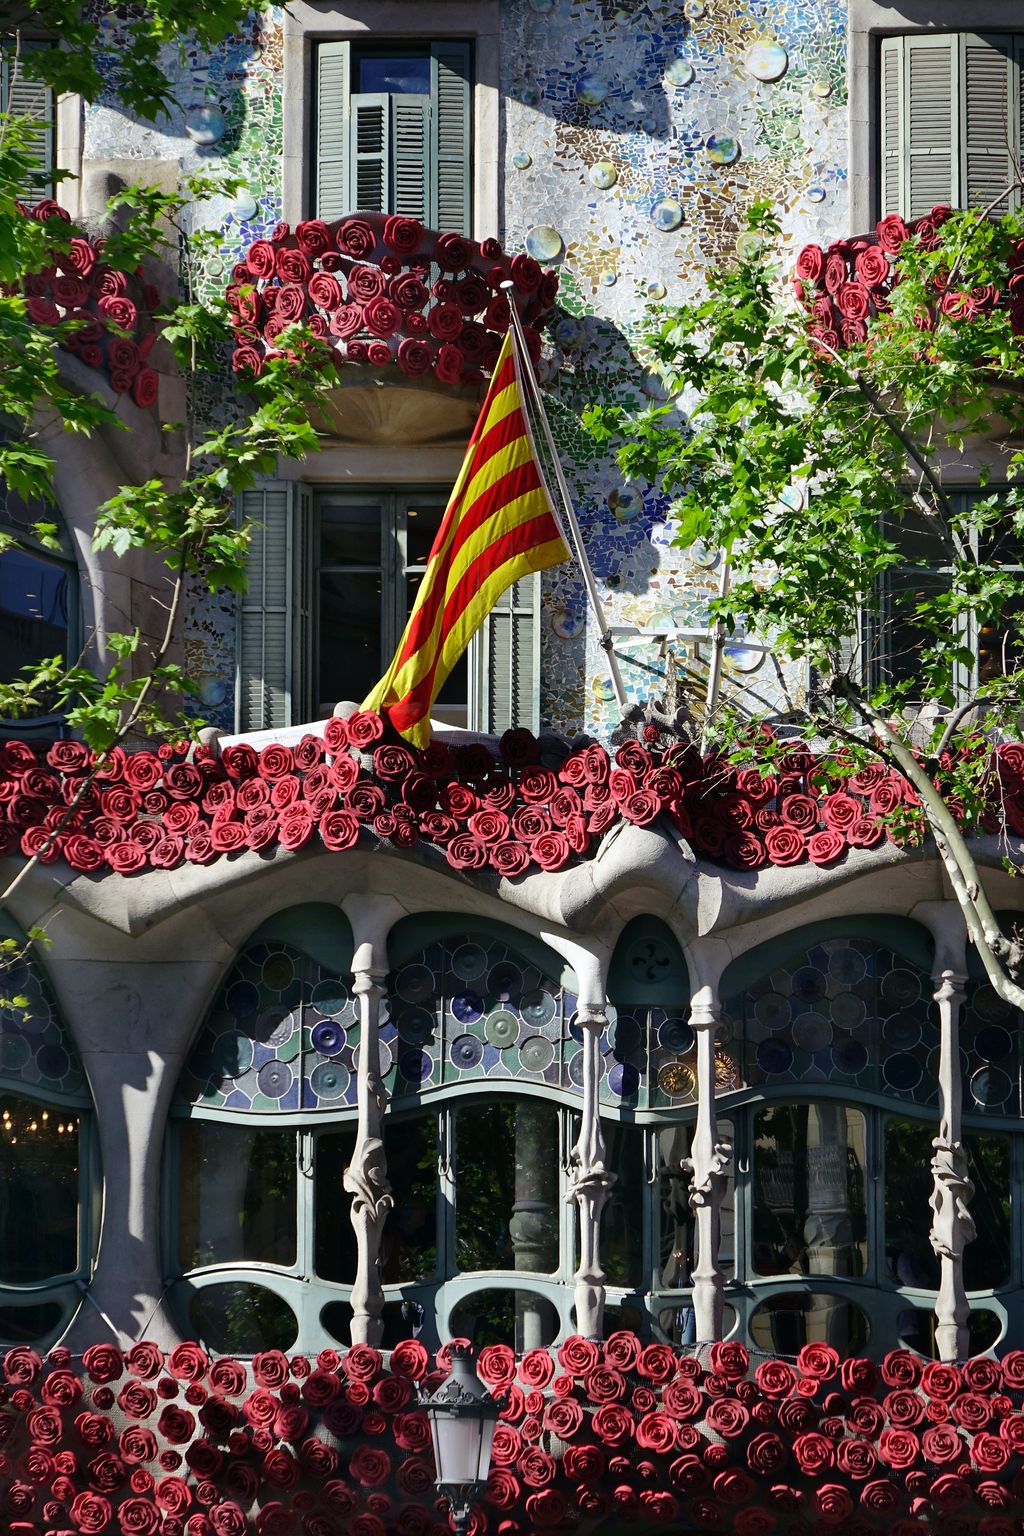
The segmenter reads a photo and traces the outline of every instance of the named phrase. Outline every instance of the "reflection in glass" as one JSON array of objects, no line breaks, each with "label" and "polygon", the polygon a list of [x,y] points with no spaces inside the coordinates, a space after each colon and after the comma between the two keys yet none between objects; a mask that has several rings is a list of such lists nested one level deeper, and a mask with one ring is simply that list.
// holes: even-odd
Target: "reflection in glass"
[{"label": "reflection in glass", "polygon": [[754,1124],[753,1267],[758,1274],[826,1274],[856,1276],[864,1274],[867,1262],[865,1203],[866,1125],[864,1114],[839,1103],[780,1105],[757,1113]]},{"label": "reflection in glass", "polygon": [[379,503],[359,504],[342,503],[334,505],[322,497],[318,502],[320,517],[320,567],[342,566],[347,567],[379,567],[381,555],[381,531],[382,509]]},{"label": "reflection in glass", "polygon": [[642,1284],[644,1182],[643,1133],[640,1128],[614,1121],[603,1121],[602,1125],[606,1146],[606,1166],[617,1176],[601,1219],[600,1248],[601,1262],[609,1284],[617,1286]]},{"label": "reflection in glass", "polygon": [[0,680],[9,681],[25,666],[51,656],[64,656],[67,648],[70,586],[67,566],[22,547],[12,546],[0,555]]},{"label": "reflection in glass", "polygon": [[456,1113],[456,1267],[459,1272],[498,1269],[517,1269],[550,1274],[558,1266],[558,1120],[555,1108],[525,1098],[517,1102],[498,1102],[460,1107]]},{"label": "reflection in glass", "polygon": [[64,1309],[59,1302],[49,1301],[22,1306],[14,1305],[0,1306],[0,1340],[7,1344],[36,1341],[58,1328],[64,1315]]},{"label": "reflection in glass", "polygon": [[294,1344],[298,1333],[298,1325],[291,1309],[283,1299],[264,1287],[245,1281],[232,1281],[208,1286],[196,1291],[189,1304],[188,1315],[196,1338],[209,1349],[219,1353],[250,1355],[266,1349],[287,1350]]},{"label": "reflection in glass", "polygon": [[459,1302],[451,1314],[449,1329],[450,1337],[468,1337],[476,1350],[490,1344],[507,1344],[519,1354],[530,1348],[543,1348],[553,1343],[559,1332],[560,1325],[557,1311],[548,1299],[535,1293],[509,1289],[492,1289],[473,1293]]},{"label": "reflection in glass", "polygon": [[425,567],[444,514],[445,505],[438,504],[410,506],[406,508],[406,528],[407,532],[406,555],[407,568]]},{"label": "reflection in glass", "polygon": [[365,55],[356,59],[359,83],[358,90],[362,93],[413,94],[430,96],[431,59],[427,56],[405,55]]},{"label": "reflection in glass", "polygon": [[434,1275],[437,1261],[437,1117],[432,1114],[394,1123],[385,1123],[384,1142],[389,1182],[392,1188],[394,1205],[387,1217],[382,1238],[382,1274],[385,1284],[424,1280]]},{"label": "reflection in glass", "polygon": [[322,1278],[344,1284],[353,1284],[356,1268],[356,1239],[350,1216],[351,1194],[343,1187],[343,1173],[352,1160],[356,1139],[355,1127],[317,1136],[315,1145],[314,1224],[315,1270]]},{"label": "reflection in glass", "polygon": [[[932,1308],[910,1307],[901,1312],[898,1320],[900,1344],[928,1358],[939,1359],[939,1354],[936,1341],[936,1317]],[[995,1312],[984,1308],[976,1309],[972,1307],[967,1320],[968,1340],[968,1353],[972,1356],[986,1352],[998,1341],[1002,1330],[1001,1320]]]},{"label": "reflection in glass", "polygon": [[362,698],[381,676],[381,577],[379,573],[326,573],[319,577],[319,628],[318,697],[321,709],[331,708],[339,698]]},{"label": "reflection in glass", "polygon": [[30,1284],[75,1271],[78,1266],[79,1175],[79,1116],[20,1096],[5,1094],[0,1102],[0,1230],[5,1240],[0,1246],[0,1283]]},{"label": "reflection in glass", "polygon": [[[662,1291],[682,1290],[687,1292],[677,1308],[664,1308],[659,1315],[660,1330],[669,1341],[684,1347],[696,1342],[694,1314],[689,1295],[690,1277],[695,1259],[692,1213],[689,1204],[690,1172],[686,1166],[693,1130],[693,1124],[678,1124],[658,1129],[656,1143],[658,1163],[659,1205],[660,1218],[657,1284]],[[734,1270],[735,1236],[735,1194],[734,1161],[729,1159],[720,1211],[721,1229],[719,1265],[724,1274],[731,1276]],[[719,1140],[734,1145],[735,1131],[731,1121],[720,1117],[718,1121]]]},{"label": "reflection in glass", "polygon": [[294,1131],[258,1129],[195,1119],[181,1126],[179,1182],[179,1256],[184,1271],[209,1264],[251,1261],[293,1265],[296,1257],[296,1140]]},{"label": "reflection in glass", "polygon": [[795,1355],[807,1342],[828,1343],[844,1357],[861,1353],[869,1340],[868,1318],[860,1308],[830,1293],[792,1292],[770,1298],[756,1308],[750,1319],[749,1330],[753,1346],[768,1353]]},{"label": "reflection in glass", "polygon": [[[886,1185],[885,1208],[886,1274],[894,1286],[937,1290],[940,1276],[939,1262],[930,1245],[933,1140],[937,1128],[929,1121],[888,1117],[885,1126]],[[1010,1147],[1008,1137],[970,1132],[962,1137],[968,1156],[969,1175],[976,1189],[969,1204],[979,1235],[964,1251],[963,1270],[967,1290],[993,1289],[1006,1282],[1010,1275],[1011,1253],[1010,1203]]]}]

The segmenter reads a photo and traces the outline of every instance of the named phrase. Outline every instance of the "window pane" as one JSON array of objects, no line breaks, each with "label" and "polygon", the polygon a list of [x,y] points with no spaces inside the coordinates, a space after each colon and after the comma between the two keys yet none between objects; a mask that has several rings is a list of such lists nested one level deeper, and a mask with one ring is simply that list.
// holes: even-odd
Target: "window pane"
[{"label": "window pane", "polygon": [[513,1269],[549,1273],[558,1266],[559,1201],[558,1196],[558,1122],[555,1108],[525,1100],[518,1103],[493,1103],[461,1107],[456,1114],[456,1269],[461,1272],[495,1269]]},{"label": "window pane", "polygon": [[922,648],[930,638],[914,619],[916,609],[947,589],[949,582],[941,573],[907,567],[889,574],[890,612],[886,617],[882,643],[886,660],[886,676],[895,683],[914,680],[919,671]]},{"label": "window pane", "polygon": [[642,1131],[637,1127],[612,1121],[602,1121],[607,1153],[607,1167],[617,1176],[601,1219],[600,1248],[601,1261],[609,1284],[619,1286],[639,1285],[643,1280],[643,1235],[644,1175]]},{"label": "window pane", "polygon": [[294,1345],[299,1330],[293,1311],[282,1298],[262,1286],[241,1280],[203,1287],[194,1294],[189,1306],[188,1316],[196,1337],[210,1349],[220,1353],[249,1355],[267,1349],[288,1350]]},{"label": "window pane", "polygon": [[336,702],[343,699],[361,700],[380,679],[383,671],[381,652],[381,579],[377,574],[322,574],[320,578],[318,699],[320,710],[330,712]]},{"label": "window pane", "polygon": [[179,1256],[184,1270],[205,1265],[249,1260],[284,1265],[294,1264],[296,1253],[296,1141],[294,1132],[256,1129],[193,1119],[182,1124],[180,1140],[179,1201]]},{"label": "window pane", "polygon": [[750,1318],[750,1336],[754,1345],[765,1352],[793,1356],[808,1342],[828,1343],[844,1357],[861,1353],[870,1334],[867,1317],[861,1309],[832,1294],[793,1292],[771,1298],[757,1308]]},{"label": "window pane", "polygon": [[978,663],[979,681],[983,683],[1016,670],[1024,663],[1024,647],[1022,643],[1022,621],[1024,617],[1024,602],[1016,599],[1007,605],[1000,622],[980,625],[978,639]]},{"label": "window pane", "polygon": [[320,501],[318,505],[320,517],[320,566],[338,565],[364,567],[379,567],[381,558],[381,531],[382,509],[379,503],[355,504],[336,504]]},{"label": "window pane", "polygon": [[469,1338],[475,1350],[491,1344],[506,1344],[519,1353],[536,1348],[544,1348],[553,1343],[559,1332],[560,1322],[556,1309],[548,1299],[528,1291],[496,1289],[476,1292],[460,1301],[451,1314],[449,1329],[451,1336]]},{"label": "window pane", "polygon": [[67,642],[69,593],[69,577],[66,568],[20,548],[9,548],[0,558],[0,680],[9,681],[25,666],[45,657],[65,654]]},{"label": "window pane", "polygon": [[[938,1289],[940,1268],[930,1243],[933,1141],[937,1127],[929,1121],[889,1119],[885,1129],[886,1185],[886,1267],[891,1283],[912,1288]],[[967,1290],[994,1289],[1009,1280],[1011,1261],[1011,1220],[1010,1145],[1007,1137],[969,1132],[963,1137],[968,1156],[969,1176],[976,1189],[969,1206],[979,1235],[964,1251],[963,1272]]]},{"label": "window pane", "polygon": [[431,62],[428,56],[377,57],[365,56],[357,59],[358,91],[362,93],[416,94],[429,95],[431,86],[430,80]]},{"label": "window pane", "polygon": [[407,567],[426,566],[433,543],[441,524],[445,509],[444,505],[439,503],[431,506],[410,506],[406,508],[407,530],[406,563]]},{"label": "window pane", "polygon": [[356,1248],[355,1233],[350,1218],[351,1196],[343,1187],[343,1174],[351,1161],[355,1145],[356,1135],[354,1127],[340,1132],[317,1136],[315,1144],[314,1206],[314,1262],[316,1273],[322,1278],[344,1284],[353,1284],[356,1268]]},{"label": "window pane", "polygon": [[837,1103],[779,1106],[759,1112],[755,1118],[753,1240],[753,1267],[760,1274],[828,1274],[855,1276],[864,1274],[867,1262],[865,1199],[866,1125],[863,1113]]},{"label": "window pane", "polygon": [[386,1220],[382,1242],[383,1281],[390,1283],[424,1280],[435,1274],[437,1259],[437,1116],[431,1115],[386,1126],[384,1140],[388,1174],[394,1197],[394,1205]]},{"label": "window pane", "polygon": [[0,1283],[30,1284],[75,1271],[78,1266],[79,1171],[80,1140],[78,1114],[6,1094],[0,1100],[0,1235]]}]

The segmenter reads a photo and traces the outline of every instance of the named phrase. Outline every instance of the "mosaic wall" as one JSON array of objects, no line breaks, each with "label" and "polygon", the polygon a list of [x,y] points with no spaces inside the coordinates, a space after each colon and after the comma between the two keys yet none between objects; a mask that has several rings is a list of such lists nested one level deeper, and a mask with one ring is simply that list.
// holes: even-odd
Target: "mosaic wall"
[{"label": "mosaic wall", "polygon": [[[780,210],[789,250],[845,232],[845,8],[827,0],[502,0],[501,52],[504,103],[501,237],[509,249],[525,248],[562,271],[562,312],[554,327],[549,410],[609,620],[639,628],[702,628],[719,579],[714,552],[674,550],[672,520],[665,498],[649,485],[623,483],[612,461],[597,455],[579,427],[579,411],[590,401],[616,397],[640,405],[663,396],[660,383],[645,371],[640,340],[646,304],[698,292],[703,269],[734,254],[749,202],[768,197]],[[275,225],[281,205],[281,12],[274,10],[208,57],[189,56],[176,65],[186,109],[160,130],[142,127],[103,102],[89,110],[85,150],[89,156],[163,160],[238,173],[246,183],[239,196],[193,209],[194,224],[225,223],[228,238],[204,279],[220,284],[243,249]],[[578,582],[567,565],[545,578],[544,715],[555,729],[607,731],[615,719],[611,685]],[[204,713],[220,725],[232,722],[233,606],[196,591],[187,643]],[[642,697],[663,683],[663,658],[647,639],[619,645],[637,658],[623,666],[630,693]],[[768,671],[760,652],[739,644],[727,657],[733,680],[764,688]],[[218,382],[203,405],[213,418],[224,408],[225,391]]]}]

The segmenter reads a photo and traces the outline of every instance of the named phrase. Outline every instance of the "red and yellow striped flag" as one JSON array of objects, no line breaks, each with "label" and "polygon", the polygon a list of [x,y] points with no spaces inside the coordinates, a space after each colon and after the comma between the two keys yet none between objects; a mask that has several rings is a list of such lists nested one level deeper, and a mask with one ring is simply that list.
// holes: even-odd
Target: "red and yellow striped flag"
[{"label": "red and yellow striped flag", "polygon": [[390,668],[361,706],[387,716],[396,730],[415,746],[426,747],[430,738],[429,716],[434,700],[476,631],[507,587],[524,576],[559,563],[569,555],[538,465],[526,419],[510,330],[503,345],[459,475],[439,528],[408,624]]}]

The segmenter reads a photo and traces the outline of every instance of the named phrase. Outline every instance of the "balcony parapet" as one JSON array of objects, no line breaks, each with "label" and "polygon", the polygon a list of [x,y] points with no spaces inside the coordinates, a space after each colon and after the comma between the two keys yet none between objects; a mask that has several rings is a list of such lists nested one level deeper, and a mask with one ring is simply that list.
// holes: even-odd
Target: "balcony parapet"
[{"label": "balcony parapet", "polygon": [[[558,292],[558,272],[546,271],[526,253],[508,255],[494,238],[478,243],[457,234],[428,231],[415,219],[372,213],[354,213],[334,221],[308,220],[297,225],[279,224],[270,239],[258,240],[233,270],[227,293],[237,340],[232,366],[242,378],[258,376],[268,358],[278,355],[276,340],[289,325],[301,323],[326,344],[334,364],[397,370],[408,379],[431,379],[444,387],[477,383],[494,364],[509,320],[509,302],[516,304],[534,363],[540,357],[540,332]],[[513,289],[501,289],[511,279]]]}]

